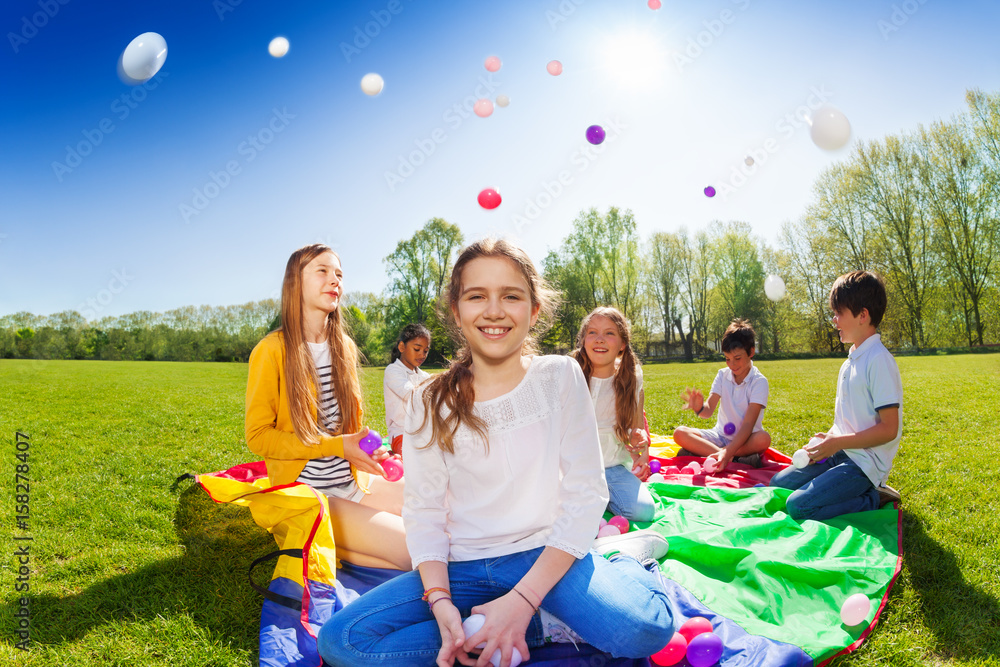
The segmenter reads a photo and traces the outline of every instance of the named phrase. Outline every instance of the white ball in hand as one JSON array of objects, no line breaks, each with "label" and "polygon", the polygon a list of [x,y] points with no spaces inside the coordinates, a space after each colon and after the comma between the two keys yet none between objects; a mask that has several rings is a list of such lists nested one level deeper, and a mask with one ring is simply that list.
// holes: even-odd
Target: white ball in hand
[{"label": "white ball in hand", "polygon": [[805,449],[799,449],[792,455],[792,464],[796,469],[801,469],[809,465],[810,461],[809,455]]},{"label": "white ball in hand", "polygon": [[[466,619],[463,623],[463,629],[467,639],[480,630],[485,622],[485,616],[481,614],[473,614]],[[514,646],[510,664],[512,667],[516,667],[521,664],[523,659],[518,649]],[[496,649],[490,659],[491,663],[496,667],[500,666],[501,660],[501,653],[500,649]],[[481,649],[485,648],[486,642],[478,644],[476,648]]]}]

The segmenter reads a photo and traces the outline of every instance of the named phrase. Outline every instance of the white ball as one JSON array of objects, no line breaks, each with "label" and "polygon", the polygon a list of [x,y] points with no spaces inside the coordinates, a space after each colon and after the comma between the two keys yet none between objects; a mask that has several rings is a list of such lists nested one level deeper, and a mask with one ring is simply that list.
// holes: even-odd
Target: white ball
[{"label": "white ball", "polygon": [[801,469],[809,465],[810,461],[809,455],[805,449],[799,449],[792,455],[792,464],[796,469]]},{"label": "white ball", "polygon": [[844,624],[848,626],[856,626],[866,620],[871,608],[871,603],[868,597],[860,592],[847,598],[842,607],[841,612],[841,618]]},{"label": "white ball", "polygon": [[[466,619],[463,623],[463,630],[467,639],[480,630],[485,622],[485,616],[481,614],[473,614]],[[511,667],[516,667],[521,664],[523,659],[518,649],[514,647],[510,663]],[[498,667],[501,662],[501,653],[500,649],[496,649],[490,659],[494,667]],[[485,648],[486,642],[478,644],[476,648],[481,649]]]},{"label": "white ball", "polygon": [[654,473],[647,477],[647,482],[660,483],[665,482],[665,479],[662,474],[658,473]]},{"label": "white ball", "polygon": [[268,47],[269,54],[276,58],[281,58],[287,54],[290,45],[288,39],[282,36],[278,36],[271,40]]},{"label": "white ball", "polygon": [[764,290],[767,297],[773,301],[778,301],[785,297],[786,291],[786,287],[782,277],[775,275],[771,275],[766,278],[764,285]]},{"label": "white ball", "polygon": [[748,166],[753,166],[755,162],[753,157],[749,156],[747,156],[744,161],[744,163]]},{"label": "white ball", "polygon": [[370,96],[378,95],[382,90],[384,86],[384,80],[378,73],[369,73],[364,76],[361,81],[361,88],[364,93]]},{"label": "white ball", "polygon": [[810,134],[813,142],[822,149],[831,151],[840,149],[847,144],[851,136],[851,128],[850,123],[844,114],[834,107],[827,105],[817,110],[812,117]]},{"label": "white ball", "polygon": [[122,69],[127,76],[136,81],[143,82],[153,77],[161,68],[167,58],[167,44],[162,36],[154,32],[148,32],[140,35],[131,41],[125,49],[121,57],[121,63]]},{"label": "white ball", "polygon": [[496,105],[503,108],[508,106],[510,102],[510,97],[504,94],[499,94],[496,99]]}]

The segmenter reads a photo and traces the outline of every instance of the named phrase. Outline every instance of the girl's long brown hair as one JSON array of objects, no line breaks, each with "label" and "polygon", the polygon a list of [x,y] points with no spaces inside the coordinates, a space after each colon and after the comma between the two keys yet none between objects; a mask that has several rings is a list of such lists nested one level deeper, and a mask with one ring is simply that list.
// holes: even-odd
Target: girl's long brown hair
[{"label": "girl's long brown hair", "polygon": [[475,396],[471,367],[472,353],[455,321],[454,314],[457,310],[462,287],[461,280],[463,270],[468,263],[476,259],[497,257],[506,259],[514,264],[528,283],[531,306],[539,306],[539,316],[522,345],[522,354],[536,353],[535,340],[549,325],[558,303],[557,295],[548,286],[524,251],[502,239],[487,238],[472,244],[462,251],[455,263],[447,290],[440,302],[440,321],[449,323],[449,331],[459,348],[448,370],[430,380],[423,394],[424,418],[421,430],[430,418],[432,429],[429,446],[435,443],[444,451],[454,454],[454,436],[462,423],[482,437],[488,448],[486,425],[474,412]]},{"label": "girl's long brown hair", "polygon": [[620,442],[626,444],[630,442],[629,430],[637,424],[642,416],[639,409],[637,391],[638,384],[637,368],[640,364],[634,353],[630,342],[631,336],[630,325],[626,317],[614,307],[597,307],[584,318],[578,333],[577,346],[572,354],[580,364],[589,387],[593,366],[584,348],[584,340],[592,319],[597,316],[607,317],[616,327],[624,345],[620,362],[617,366],[612,384],[615,397],[615,409],[616,417],[614,431]]},{"label": "girl's long brown hair", "polygon": [[[287,263],[282,288],[281,313],[281,329],[284,339],[285,370],[291,418],[296,435],[305,444],[317,444],[325,433],[314,416],[318,409],[317,392],[321,386],[311,354],[306,343],[303,314],[302,273],[307,264],[320,255],[329,252],[340,258],[331,248],[323,244],[311,244],[293,252]],[[356,345],[344,329],[339,307],[328,315],[326,322],[326,337],[330,348],[332,361],[331,376],[333,390],[341,412],[341,423],[332,435],[343,433],[354,433],[359,430],[358,417],[361,395],[358,371],[358,354]]]}]

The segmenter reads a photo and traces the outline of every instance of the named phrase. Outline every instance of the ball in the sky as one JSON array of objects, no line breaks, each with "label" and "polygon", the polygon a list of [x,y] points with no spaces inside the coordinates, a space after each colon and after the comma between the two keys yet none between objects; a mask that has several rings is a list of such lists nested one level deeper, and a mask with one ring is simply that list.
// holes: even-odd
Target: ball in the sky
[{"label": "ball in the sky", "polygon": [[133,39],[127,46],[121,56],[121,67],[125,75],[136,82],[144,82],[151,78],[158,72],[165,62],[167,55],[167,45],[165,40],[160,34],[153,32],[146,32]]},{"label": "ball in the sky", "polygon": [[811,119],[810,135],[813,142],[822,149],[830,151],[838,150],[847,144],[851,136],[851,126],[849,121],[843,113],[834,107],[825,105],[814,113]]},{"label": "ball in the sky", "polygon": [[269,54],[276,58],[280,58],[284,56],[288,53],[290,45],[288,39],[282,36],[278,36],[271,40],[268,47]]},{"label": "ball in the sky", "polygon": [[785,297],[786,291],[786,287],[782,278],[777,275],[770,275],[765,279],[764,288],[766,296],[773,301],[778,301]]},{"label": "ball in the sky", "polygon": [[377,95],[383,90],[384,84],[383,78],[378,73],[367,73],[361,80],[361,89],[366,95],[373,96]]}]

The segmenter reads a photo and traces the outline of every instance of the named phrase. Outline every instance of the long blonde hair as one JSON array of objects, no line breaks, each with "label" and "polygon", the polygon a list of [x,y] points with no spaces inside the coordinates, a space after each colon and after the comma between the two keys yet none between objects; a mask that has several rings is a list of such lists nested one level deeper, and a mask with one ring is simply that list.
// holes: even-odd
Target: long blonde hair
[{"label": "long blonde hair", "polygon": [[507,241],[501,239],[487,238],[470,245],[461,252],[453,268],[447,290],[440,302],[440,321],[449,323],[449,331],[459,348],[448,370],[431,379],[423,395],[425,414],[421,429],[425,426],[429,416],[432,428],[430,444],[436,443],[444,451],[454,454],[454,437],[460,425],[464,424],[482,437],[488,447],[485,422],[474,414],[475,394],[471,369],[472,355],[467,342],[455,322],[453,313],[457,310],[462,287],[461,280],[463,270],[468,263],[479,258],[504,258],[513,263],[528,282],[531,307],[538,307],[539,316],[522,345],[522,355],[536,352],[535,340],[549,325],[558,303],[557,293],[550,289],[525,252]]},{"label": "long blonde hair", "polygon": [[616,368],[612,384],[615,398],[615,413],[616,417],[614,431],[619,441],[626,444],[630,442],[629,431],[638,421],[641,416],[638,403],[638,388],[637,369],[640,364],[631,346],[631,329],[627,318],[615,307],[597,307],[582,320],[577,339],[577,345],[572,354],[579,363],[589,386],[593,371],[593,365],[584,347],[584,340],[592,319],[597,316],[602,316],[610,320],[616,327],[623,344],[620,362]]},{"label": "long blonde hair", "polygon": [[[311,354],[308,348],[304,329],[302,279],[303,270],[313,259],[328,252],[340,257],[325,244],[313,244],[301,248],[292,253],[286,266],[282,289],[280,330],[284,339],[285,370],[291,419],[297,437],[305,444],[317,444],[326,433],[317,422],[319,380]],[[358,412],[361,401],[361,391],[358,372],[358,354],[356,345],[344,329],[339,307],[327,316],[325,331],[331,354],[332,367],[331,374],[332,387],[341,412],[340,424],[331,435],[342,433],[353,433],[359,431]]]}]

